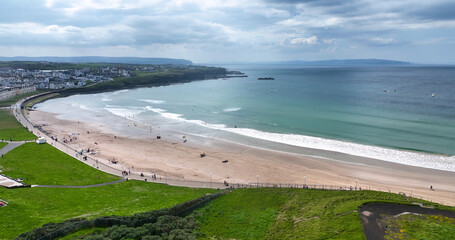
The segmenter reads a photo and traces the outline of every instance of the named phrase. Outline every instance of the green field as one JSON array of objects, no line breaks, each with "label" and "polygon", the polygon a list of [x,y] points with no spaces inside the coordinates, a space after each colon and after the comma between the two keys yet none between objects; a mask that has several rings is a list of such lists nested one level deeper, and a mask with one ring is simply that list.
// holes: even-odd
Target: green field
[{"label": "green field", "polygon": [[31,133],[22,126],[9,111],[10,110],[0,110],[0,139],[9,140],[10,140],[11,137],[13,141],[29,140],[33,140],[37,137]]},{"label": "green field", "polygon": [[357,209],[362,203],[381,201],[399,203],[409,203],[402,195],[370,191],[336,191],[292,189],[240,189],[213,201],[199,211],[199,215],[197,219],[200,223],[200,229],[201,239],[333,239],[364,239],[362,224]]},{"label": "green field", "polygon": [[0,149],[7,145],[7,143],[5,142],[0,142]]},{"label": "green field", "polygon": [[23,178],[25,183],[32,185],[38,184],[45,185],[87,185],[113,181],[121,179],[119,177],[103,172],[76,160],[68,155],[54,148],[48,144],[37,144],[33,142],[31,143],[26,143],[18,147],[6,154],[0,163],[0,168],[4,171],[1,173],[13,178]]},{"label": "green field", "polygon": [[180,187],[175,187],[147,182],[131,181],[99,187],[76,189],[52,188],[31,188],[9,189],[0,188],[0,195],[2,199],[9,202],[8,206],[0,208],[0,239],[12,239],[21,233],[29,231],[46,223],[53,222],[59,222],[71,218],[77,217],[94,218],[99,216],[116,215],[131,215],[135,213],[143,212],[163,208],[167,208],[182,202],[202,196],[207,193],[216,191],[205,189],[195,189]]}]

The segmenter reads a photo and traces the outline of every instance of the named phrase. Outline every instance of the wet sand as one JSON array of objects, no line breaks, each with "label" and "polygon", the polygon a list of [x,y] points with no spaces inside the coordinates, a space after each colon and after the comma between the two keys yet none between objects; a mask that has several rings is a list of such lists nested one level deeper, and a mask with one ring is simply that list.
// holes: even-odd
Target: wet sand
[{"label": "wet sand", "polygon": [[[349,186],[355,187],[357,178],[357,186],[367,189],[380,189],[385,191],[411,193],[416,196],[450,205],[455,205],[455,173],[451,172],[415,167],[372,159],[343,155],[343,162],[314,157],[255,148],[221,140],[189,135],[183,136],[170,131],[162,130],[157,131],[157,127],[153,126],[153,130],[146,126],[119,117],[116,123],[126,129],[131,129],[130,134],[124,134],[129,131],[117,131],[113,128],[104,124],[103,116],[98,116],[100,121],[85,122],[64,120],[57,118],[55,114],[39,111],[31,111],[30,120],[36,125],[46,125],[42,128],[60,140],[67,139],[74,139],[68,143],[70,147],[79,150],[90,148],[96,151],[95,157],[108,164],[113,160],[118,161],[115,167],[134,172],[141,172],[174,178],[184,180],[209,181],[211,176],[213,181],[236,183],[271,183],[320,185]],[[322,155],[329,155],[334,159],[343,154],[320,151]],[[201,157],[200,153],[205,153],[206,157]],[[157,139],[158,132],[162,139]],[[435,190],[430,190],[431,184]]]}]

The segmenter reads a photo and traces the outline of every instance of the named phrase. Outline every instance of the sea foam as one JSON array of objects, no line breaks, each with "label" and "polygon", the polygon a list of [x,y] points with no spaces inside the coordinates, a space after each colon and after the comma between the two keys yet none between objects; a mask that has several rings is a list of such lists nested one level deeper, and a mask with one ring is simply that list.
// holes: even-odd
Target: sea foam
[{"label": "sea foam", "polygon": [[242,109],[241,107],[229,107],[231,108],[226,108],[222,110],[225,112],[234,112],[238,111]]},{"label": "sea foam", "polygon": [[213,129],[221,130],[253,138],[279,143],[300,147],[337,152],[362,157],[370,158],[407,165],[455,172],[455,157],[434,154],[430,154],[408,151],[392,149],[349,142],[295,134],[284,134],[267,132],[246,128],[228,128],[223,124],[210,124],[200,120],[190,120],[183,118],[181,114],[170,113],[163,109],[148,107],[145,109],[158,113],[162,116],[171,119],[195,124]]},{"label": "sea foam", "polygon": [[172,113],[171,113],[166,110],[158,108],[154,108],[146,105],[145,109],[157,113],[166,118],[178,121],[181,121],[202,126],[208,127],[214,129],[224,129],[226,126],[223,124],[209,124],[201,120],[193,120],[184,118],[182,114]]},{"label": "sea foam", "polygon": [[164,104],[165,102],[164,100],[160,100],[146,99],[138,99],[136,100],[149,103],[156,104]]},{"label": "sea foam", "polygon": [[147,110],[141,107],[128,107],[120,106],[106,105],[105,108],[108,111],[113,114],[118,116],[123,117],[130,119],[133,119],[135,115],[141,114]]},{"label": "sea foam", "polygon": [[357,156],[376,159],[391,162],[407,165],[450,171],[455,172],[455,157],[451,156],[421,153],[416,152],[399,150],[361,144],[309,136],[293,134],[282,134],[259,131],[254,129],[240,128],[225,128],[224,130],[241,135],[264,140],[301,147],[344,153]]}]

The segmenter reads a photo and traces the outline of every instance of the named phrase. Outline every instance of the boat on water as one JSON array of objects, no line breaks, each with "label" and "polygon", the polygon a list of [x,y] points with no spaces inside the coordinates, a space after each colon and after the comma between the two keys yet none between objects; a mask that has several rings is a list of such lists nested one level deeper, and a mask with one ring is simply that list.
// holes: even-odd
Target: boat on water
[{"label": "boat on water", "polygon": [[259,77],[261,78],[257,78],[257,80],[275,80],[275,78],[271,77]]}]

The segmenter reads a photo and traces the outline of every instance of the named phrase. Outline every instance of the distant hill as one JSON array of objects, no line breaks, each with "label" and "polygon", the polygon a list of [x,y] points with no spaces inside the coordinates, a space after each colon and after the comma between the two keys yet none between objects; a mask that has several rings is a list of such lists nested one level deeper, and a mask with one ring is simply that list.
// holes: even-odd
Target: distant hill
[{"label": "distant hill", "polygon": [[137,64],[163,64],[186,65],[191,65],[193,61],[182,59],[160,58],[151,58],[129,57],[109,57],[93,56],[71,57],[29,57],[20,56],[16,57],[0,57],[0,61],[42,61],[51,62],[74,63],[114,63]]},{"label": "distant hill", "polygon": [[310,61],[291,61],[277,62],[273,62],[270,64],[287,65],[291,65],[314,66],[356,66],[358,65],[362,66],[369,65],[371,66],[376,65],[410,65],[414,63],[407,62],[390,60],[378,59],[344,59],[342,60],[332,60]]}]

